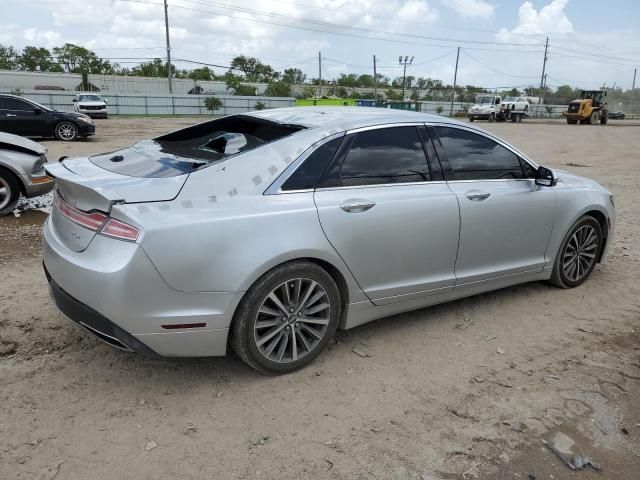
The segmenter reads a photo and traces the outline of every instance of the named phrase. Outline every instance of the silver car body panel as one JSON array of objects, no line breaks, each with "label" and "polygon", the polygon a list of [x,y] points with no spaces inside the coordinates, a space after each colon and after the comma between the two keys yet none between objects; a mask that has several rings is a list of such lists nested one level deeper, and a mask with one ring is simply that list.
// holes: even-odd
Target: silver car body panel
[{"label": "silver car body panel", "polygon": [[[239,301],[257,279],[277,265],[297,259],[311,259],[329,267],[340,277],[345,306],[340,326],[346,329],[378,318],[524,282],[548,279],[560,244],[569,227],[584,213],[598,211],[607,219],[611,236],[616,218],[609,192],[593,181],[556,170],[558,182],[555,187],[539,187],[531,180],[426,182],[281,192],[279,187],[313,150],[330,138],[358,129],[401,124],[444,124],[486,135],[512,150],[536,167],[535,163],[513,147],[480,129],[431,115],[384,109],[335,107],[264,110],[248,115],[308,127],[298,132],[163,184],[160,180],[125,177],[102,170],[84,159],[70,160],[50,171],[59,179],[59,188],[75,200],[78,208],[101,202],[109,207],[111,216],[141,229],[137,244],[94,235],[80,251],[64,234],[65,226],[56,226],[56,208],[45,225],[44,254],[46,268],[63,289],[102,314],[162,355],[224,355],[228,329]],[[345,201],[373,201],[376,205],[367,211],[347,213],[339,207]],[[206,323],[205,328],[171,332],[161,329],[161,324],[200,322]],[[491,194],[481,202],[470,201],[466,195],[473,190]]]},{"label": "silver car body panel", "polygon": [[0,132],[0,168],[4,168],[13,173],[23,187],[23,192],[26,197],[34,197],[50,192],[54,185],[53,181],[49,181],[44,168],[40,168],[34,171],[34,168],[39,161],[45,157],[47,149],[38,143],[23,137],[3,132]]}]

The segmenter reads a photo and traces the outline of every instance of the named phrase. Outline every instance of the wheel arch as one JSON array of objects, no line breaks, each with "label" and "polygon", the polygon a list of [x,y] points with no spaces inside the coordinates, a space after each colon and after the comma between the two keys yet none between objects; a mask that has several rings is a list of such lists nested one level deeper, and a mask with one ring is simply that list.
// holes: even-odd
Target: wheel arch
[{"label": "wheel arch", "polygon": [[18,173],[8,166],[4,164],[0,164],[0,172],[6,173],[11,176],[16,182],[18,184],[21,195],[26,195],[26,188],[23,181],[21,177]]},{"label": "wheel arch", "polygon": [[607,245],[609,234],[609,220],[606,214],[599,210],[595,209],[592,209],[582,214],[579,218],[586,216],[590,216],[597,220],[600,225],[603,237],[603,244],[596,262],[600,262],[605,251]]}]

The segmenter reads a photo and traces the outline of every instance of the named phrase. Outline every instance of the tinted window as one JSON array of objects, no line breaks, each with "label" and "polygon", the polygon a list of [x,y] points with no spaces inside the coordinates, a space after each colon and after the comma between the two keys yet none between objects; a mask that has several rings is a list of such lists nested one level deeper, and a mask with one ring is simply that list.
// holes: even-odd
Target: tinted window
[{"label": "tinted window", "polygon": [[450,170],[446,174],[448,180],[496,179],[524,178],[525,176],[518,156],[489,138],[461,129],[445,127],[435,127],[448,160]]},{"label": "tinted window", "polygon": [[422,144],[416,128],[412,126],[370,130],[356,134],[342,163],[333,168],[328,179],[324,182],[322,186],[348,186],[393,183],[417,182],[430,180],[429,170]]},{"label": "tinted window", "polygon": [[35,108],[31,104],[23,100],[7,97],[5,97],[0,100],[1,101],[1,105],[3,109],[14,110],[32,110]]},{"label": "tinted window", "polygon": [[325,169],[333,157],[341,142],[343,137],[339,137],[325,143],[312,152],[281,187],[282,191],[307,189],[315,187]]}]

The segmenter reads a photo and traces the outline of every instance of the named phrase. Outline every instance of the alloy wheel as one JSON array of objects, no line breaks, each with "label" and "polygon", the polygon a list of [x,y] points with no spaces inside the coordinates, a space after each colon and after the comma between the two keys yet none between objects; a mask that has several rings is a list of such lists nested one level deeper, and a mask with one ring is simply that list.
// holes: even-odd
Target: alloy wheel
[{"label": "alloy wheel", "polygon": [[11,200],[12,193],[10,186],[6,180],[0,176],[0,210],[4,209],[8,205]]},{"label": "alloy wheel", "polygon": [[564,274],[568,279],[574,282],[579,281],[589,273],[596,260],[599,244],[598,235],[594,227],[590,225],[583,225],[575,231],[567,243],[562,259],[562,266]]},{"label": "alloy wheel", "polygon": [[57,127],[57,131],[58,135],[62,140],[69,141],[74,139],[77,135],[77,129],[73,124],[69,123],[62,123]]},{"label": "alloy wheel", "polygon": [[307,278],[295,278],[282,283],[273,289],[264,299],[257,312],[254,324],[254,340],[261,354],[270,361],[281,363],[287,363],[296,361],[304,357],[314,350],[326,334],[331,318],[331,305],[327,291],[317,282]]}]

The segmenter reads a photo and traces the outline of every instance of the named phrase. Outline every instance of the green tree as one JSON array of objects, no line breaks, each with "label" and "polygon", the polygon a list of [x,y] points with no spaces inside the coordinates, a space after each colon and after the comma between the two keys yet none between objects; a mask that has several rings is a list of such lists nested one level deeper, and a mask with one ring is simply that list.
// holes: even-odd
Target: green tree
[{"label": "green tree", "polygon": [[270,82],[264,93],[266,96],[273,97],[287,97],[291,96],[291,84],[283,81],[278,81],[274,82]]},{"label": "green tree", "polygon": [[252,86],[242,84],[243,78],[228,71],[224,76],[225,84],[228,90],[233,90],[233,95],[246,96],[255,96],[256,92],[256,88]]},{"label": "green tree", "polygon": [[53,60],[51,53],[48,49],[41,47],[26,46],[22,51],[18,59],[18,67],[20,70],[35,71],[62,72],[63,70],[61,66]]},{"label": "green tree", "polygon": [[215,75],[213,71],[206,66],[201,68],[197,68],[187,72],[185,72],[185,78],[189,78],[195,81],[199,80],[202,81],[210,81],[215,79]]},{"label": "green tree", "polygon": [[16,68],[18,64],[18,52],[11,46],[5,46],[0,43],[0,70],[12,70]]},{"label": "green tree", "polygon": [[242,55],[234,58],[231,63],[230,70],[236,70],[242,72],[243,79],[248,82],[268,82],[276,80],[279,78],[280,74],[273,69],[270,65],[264,64],[257,58]]},{"label": "green tree", "polygon": [[104,60],[98,57],[94,52],[83,47],[70,43],[66,43],[61,47],[53,47],[53,53],[56,58],[59,65],[63,67],[64,71],[71,73],[111,74],[115,71],[114,67],[108,60]]},{"label": "green tree", "polygon": [[[151,61],[142,63],[136,66],[131,69],[131,75],[137,76],[150,77],[167,77],[167,63],[160,58],[156,58]],[[173,74],[175,71],[175,66],[171,65]]]},{"label": "green tree", "polygon": [[285,69],[282,75],[282,81],[287,83],[291,85],[301,85],[305,83],[306,79],[306,75],[300,69],[296,68],[288,68],[290,69]]}]

